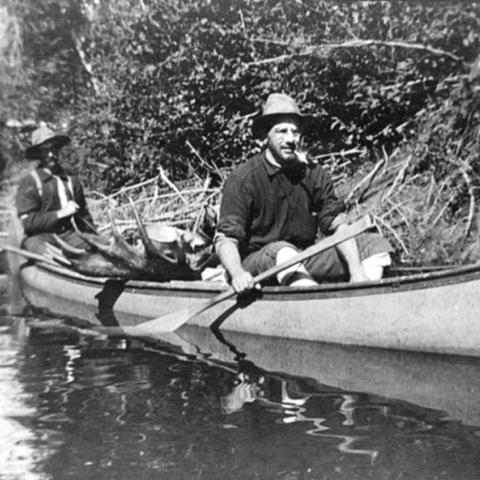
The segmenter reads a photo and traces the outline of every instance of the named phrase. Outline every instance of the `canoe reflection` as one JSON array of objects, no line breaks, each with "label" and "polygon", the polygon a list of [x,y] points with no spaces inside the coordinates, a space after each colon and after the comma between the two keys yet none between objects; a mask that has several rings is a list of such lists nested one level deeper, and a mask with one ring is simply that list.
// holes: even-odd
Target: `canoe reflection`
[{"label": "canoe reflection", "polygon": [[[197,327],[185,326],[177,332],[185,350],[224,362],[248,363],[268,372],[281,372],[285,376],[310,378],[321,384],[347,392],[366,392],[384,397],[398,399],[424,407],[447,412],[450,418],[462,421],[465,425],[480,426],[480,359],[475,358],[364,348],[252,335],[235,332],[215,332]],[[348,398],[343,408],[345,414],[349,415],[348,423],[352,418]]]},{"label": "canoe reflection", "polygon": [[[55,323],[50,323],[52,329],[30,334],[23,369],[28,377],[42,380],[37,387],[42,410],[35,428],[51,442],[62,433],[63,444],[57,443],[57,459],[81,457],[85,465],[114,462],[119,472],[127,465],[132,469],[119,478],[131,478],[141,468],[144,477],[154,478],[160,468],[166,479],[180,464],[188,473],[183,478],[193,478],[200,465],[209,470],[205,478],[253,478],[252,472],[260,472],[257,478],[282,478],[279,473],[311,469],[316,478],[336,477],[337,467],[341,466],[343,478],[391,478],[408,468],[412,478],[432,478],[446,471],[454,479],[455,467],[448,464],[459,452],[472,458],[478,453],[478,439],[474,429],[446,419],[444,411],[470,425],[477,425],[480,362],[432,356],[413,356],[383,351],[345,348],[311,342],[294,342],[242,334],[214,335],[210,330],[188,327],[175,334],[164,335],[156,341],[95,336],[87,337],[70,325],[63,325],[64,330],[55,332]],[[233,465],[243,468],[236,477],[227,475]],[[471,471],[476,475],[480,470],[480,463],[471,460]],[[215,476],[219,466],[223,467],[222,476]]]},{"label": "canoe reflection", "polygon": [[174,335],[170,334],[168,340],[182,346],[184,352],[207,362],[233,371],[238,370],[232,387],[220,400],[226,414],[236,414],[256,402],[281,416],[276,421],[288,425],[301,425],[307,435],[338,441],[335,446],[339,452],[367,456],[373,464],[383,446],[376,441],[377,448],[365,448],[372,442],[372,433],[400,429],[406,436],[421,437],[441,422],[450,419],[460,420],[467,425],[480,425],[480,410],[477,401],[480,390],[480,362],[473,358],[431,355],[373,349],[367,349],[251,335],[233,332],[216,332],[196,327],[186,326]]},{"label": "canoe reflection", "polygon": [[[260,375],[255,382],[247,375],[241,372],[237,376],[235,384],[231,391],[221,398],[221,404],[226,414],[230,414],[241,410],[246,404],[250,404],[256,401],[267,407],[274,407],[275,411],[280,411],[284,414],[279,421],[284,424],[307,423],[305,434],[314,436],[340,440],[337,447],[340,452],[367,456],[371,457],[372,463],[378,454],[378,450],[363,449],[354,444],[362,440],[362,436],[341,435],[329,433],[330,427],[324,424],[328,418],[308,416],[306,404],[312,394],[298,393],[298,384],[292,379],[288,380],[279,378],[281,391],[280,392],[281,397],[278,402],[268,398],[268,392],[263,388],[268,381],[265,376]],[[351,426],[355,424],[353,417],[356,399],[354,395],[339,395],[342,400],[337,410],[346,417],[341,425]],[[293,388],[297,390],[294,397],[288,390]]]}]

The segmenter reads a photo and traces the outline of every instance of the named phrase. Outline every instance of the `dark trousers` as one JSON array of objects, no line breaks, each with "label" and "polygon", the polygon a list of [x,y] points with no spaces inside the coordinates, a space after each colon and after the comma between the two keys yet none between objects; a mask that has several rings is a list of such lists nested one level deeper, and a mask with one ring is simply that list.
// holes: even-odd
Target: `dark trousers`
[{"label": "dark trousers", "polygon": [[[349,277],[348,267],[336,248],[333,247],[318,254],[304,262],[305,267],[314,280],[319,283],[327,281],[348,281]],[[288,242],[282,241],[270,243],[259,250],[248,255],[243,261],[243,267],[254,276],[276,265],[276,261],[277,255],[280,249],[287,247],[298,249]],[[377,233],[365,233],[356,237],[360,260],[364,260],[376,254],[392,252],[392,248],[387,240]]]}]

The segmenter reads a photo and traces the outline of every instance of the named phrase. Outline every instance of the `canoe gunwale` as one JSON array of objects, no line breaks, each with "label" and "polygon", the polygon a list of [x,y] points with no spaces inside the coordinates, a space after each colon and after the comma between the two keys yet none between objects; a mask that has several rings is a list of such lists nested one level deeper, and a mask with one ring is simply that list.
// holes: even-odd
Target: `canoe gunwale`
[{"label": "canoe gunwale", "polygon": [[[262,289],[262,297],[267,297],[271,299],[287,300],[310,298],[321,298],[366,295],[370,293],[393,293],[402,291],[424,289],[435,286],[450,285],[466,282],[480,278],[480,263],[454,267],[448,269],[424,273],[417,273],[403,276],[387,277],[380,280],[352,284],[347,282],[329,283],[316,286],[295,288],[283,286],[267,286]],[[223,291],[225,287],[214,282],[200,281],[177,281],[161,282],[138,280],[128,280],[111,277],[94,277],[83,275],[65,268],[36,263],[28,268],[33,267],[64,278],[65,280],[79,284],[102,287],[109,282],[119,282],[126,291],[138,291],[177,296],[189,294],[193,296],[209,296]]]}]

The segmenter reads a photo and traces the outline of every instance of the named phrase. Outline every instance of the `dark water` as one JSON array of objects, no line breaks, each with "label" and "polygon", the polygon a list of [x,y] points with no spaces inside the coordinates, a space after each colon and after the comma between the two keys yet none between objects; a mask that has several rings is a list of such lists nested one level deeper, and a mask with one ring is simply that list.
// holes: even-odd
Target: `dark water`
[{"label": "dark water", "polygon": [[210,331],[186,329],[180,335],[149,343],[106,337],[66,326],[67,322],[37,314],[9,316],[3,301],[0,318],[0,478],[5,479],[424,479],[479,479],[480,473],[480,364],[479,360],[382,352],[236,335],[218,339]]}]

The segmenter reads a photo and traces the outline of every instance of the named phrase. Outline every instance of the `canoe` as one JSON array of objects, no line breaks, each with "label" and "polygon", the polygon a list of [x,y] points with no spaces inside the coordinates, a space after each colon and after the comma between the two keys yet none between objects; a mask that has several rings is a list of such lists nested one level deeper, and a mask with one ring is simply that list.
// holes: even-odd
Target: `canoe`
[{"label": "canoe", "polygon": [[[243,332],[248,334],[390,349],[474,356],[480,355],[480,265],[472,265],[425,273],[420,273],[383,279],[377,282],[326,284],[307,288],[265,287],[259,298],[240,301],[231,300],[223,302],[190,320],[188,324],[206,327],[213,325],[226,331]],[[195,308],[221,291],[223,287],[213,282],[200,282],[173,281],[164,283],[141,281],[118,281],[114,279],[86,277],[65,269],[46,265],[34,264],[21,269],[20,284],[24,296],[32,305],[49,309],[52,313],[68,315],[86,320],[93,325],[126,327],[140,324],[148,320],[187,308]]]}]

